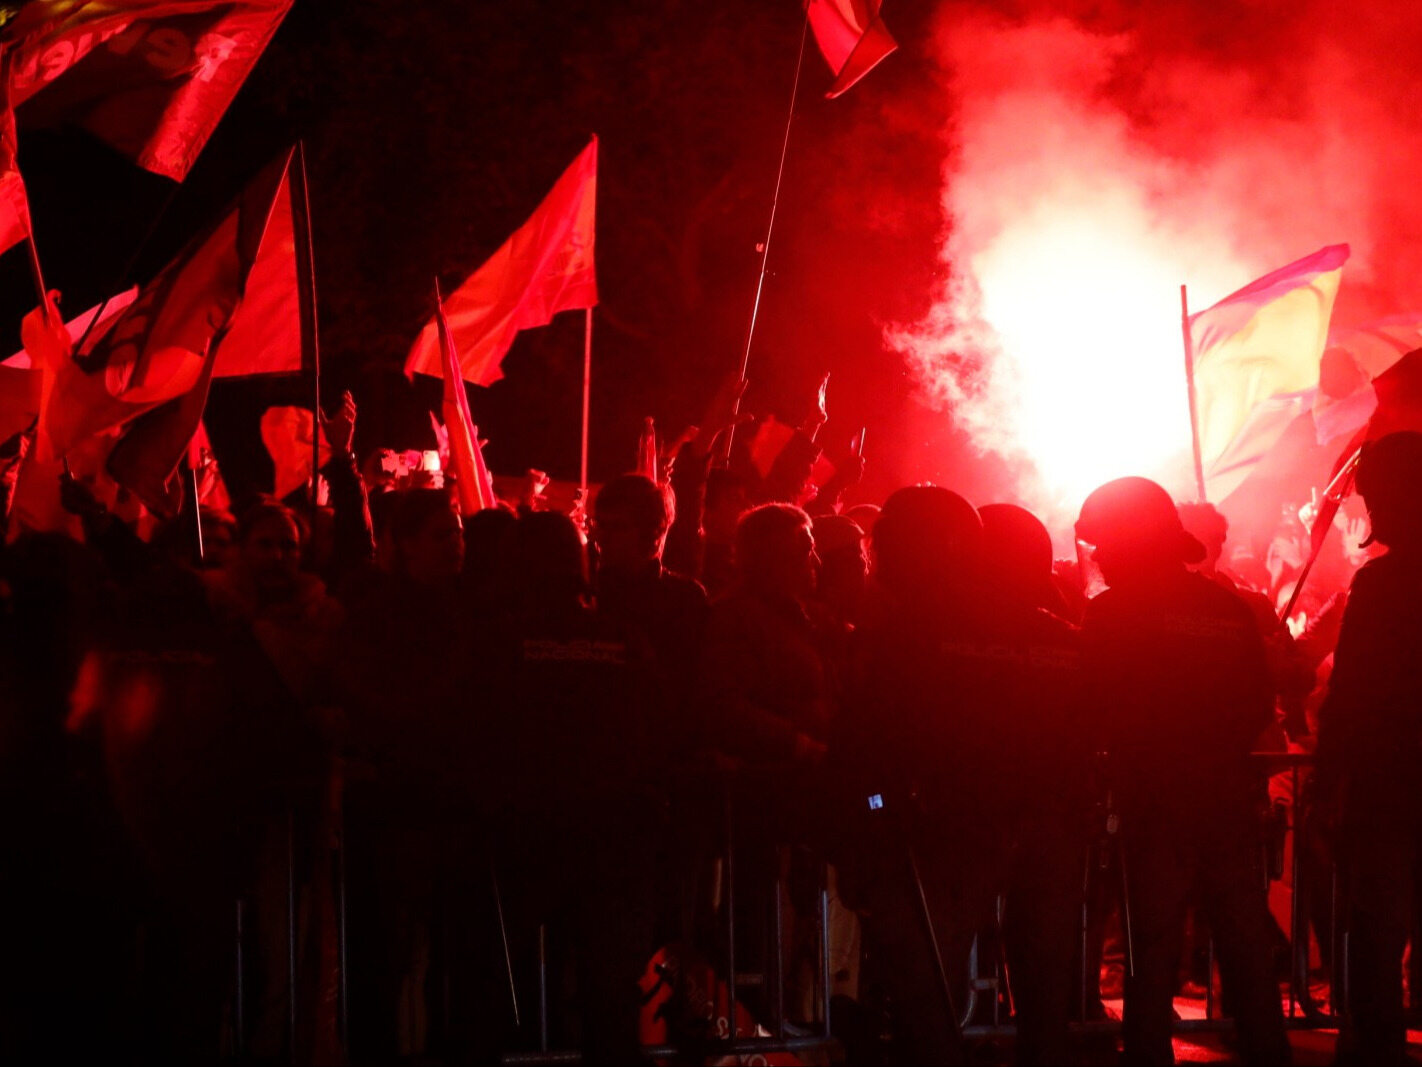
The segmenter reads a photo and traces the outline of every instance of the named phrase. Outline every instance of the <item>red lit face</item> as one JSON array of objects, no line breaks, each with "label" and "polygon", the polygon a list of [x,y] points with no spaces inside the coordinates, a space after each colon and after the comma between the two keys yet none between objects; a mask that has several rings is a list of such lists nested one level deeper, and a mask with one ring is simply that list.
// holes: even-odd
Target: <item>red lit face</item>
[{"label": "red lit face", "polygon": [[241,566],[262,596],[269,599],[280,599],[294,591],[297,581],[300,556],[300,537],[298,528],[289,516],[274,514],[261,519],[249,532],[240,549],[239,560]]}]

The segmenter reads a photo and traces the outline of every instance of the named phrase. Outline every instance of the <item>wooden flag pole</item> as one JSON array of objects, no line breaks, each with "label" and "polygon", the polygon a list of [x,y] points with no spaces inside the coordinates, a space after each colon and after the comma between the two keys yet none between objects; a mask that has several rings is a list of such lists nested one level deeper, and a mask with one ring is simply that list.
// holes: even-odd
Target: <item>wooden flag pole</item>
[{"label": "wooden flag pole", "polygon": [[1206,504],[1207,496],[1203,467],[1198,415],[1197,393],[1195,377],[1193,336],[1191,332],[1186,285],[1182,283],[1180,287],[1181,309],[1181,322],[1191,430],[1193,461],[1198,501]]},{"label": "wooden flag pole", "polygon": [[[739,369],[739,378],[744,379],[747,373],[767,271],[768,259],[786,162],[790,137],[796,106],[809,28],[808,9],[804,20],[776,178],[765,236],[758,250],[762,254],[745,343]],[[739,414],[741,398],[737,397],[732,413],[733,419],[723,439],[721,461],[723,465],[729,463],[736,425],[735,416]]]},{"label": "wooden flag pole", "polygon": [[585,513],[588,506],[589,477],[588,472],[589,445],[590,391],[592,360],[593,309],[589,306],[585,311],[581,438],[580,471],[580,486],[582,507]]},{"label": "wooden flag pole", "polygon": [[314,267],[314,246],[310,221],[309,189],[304,156],[304,142],[298,141],[295,147],[288,177],[294,226],[296,230],[296,252],[298,275],[298,302],[303,352],[309,357],[312,371],[312,408],[313,420],[311,502],[313,523],[319,500],[321,418],[321,369],[317,309],[317,294]]}]

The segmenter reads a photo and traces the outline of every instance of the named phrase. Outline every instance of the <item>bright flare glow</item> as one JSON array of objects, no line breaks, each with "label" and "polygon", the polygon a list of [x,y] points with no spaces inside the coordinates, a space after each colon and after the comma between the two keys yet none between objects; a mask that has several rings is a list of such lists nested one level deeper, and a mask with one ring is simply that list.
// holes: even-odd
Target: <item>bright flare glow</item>
[{"label": "bright flare glow", "polygon": [[1392,81],[1374,81],[1372,45],[1329,65],[1331,53],[1302,55],[1289,69],[1303,74],[1299,93],[1283,96],[1274,66],[1219,65],[1181,46],[1177,26],[1134,16],[1141,29],[1101,32],[1031,5],[1009,17],[990,4],[946,6],[934,45],[952,102],[942,185],[942,285],[918,321],[887,326],[886,343],[903,356],[928,397],[979,450],[1005,456],[1017,478],[1016,498],[1048,522],[1063,549],[1083,496],[1105,480],[1131,473],[1155,478],[1178,496],[1193,495],[1188,401],[1180,327],[1179,286],[1188,284],[1191,308],[1200,311],[1252,279],[1321,246],[1346,239],[1354,248],[1351,279],[1369,262],[1368,237],[1378,216],[1380,175],[1398,170],[1377,160],[1414,136],[1415,118],[1404,134],[1397,109],[1382,105]]},{"label": "bright flare glow", "polygon": [[979,290],[979,313],[999,351],[986,375],[1003,434],[1035,469],[1043,504],[1051,510],[1072,510],[1095,487],[1112,478],[1132,473],[1173,481],[1190,454],[1190,431],[1181,334],[1178,287],[1186,272],[1177,251],[1155,233],[1139,212],[1043,203],[1011,225],[970,263]]}]

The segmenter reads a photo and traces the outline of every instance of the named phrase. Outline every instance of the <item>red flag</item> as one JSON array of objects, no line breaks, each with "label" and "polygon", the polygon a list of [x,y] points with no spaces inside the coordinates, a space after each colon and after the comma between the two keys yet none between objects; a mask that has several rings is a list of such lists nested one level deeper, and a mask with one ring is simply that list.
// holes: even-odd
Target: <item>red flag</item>
[{"label": "red flag", "polygon": [[[560,311],[594,307],[598,301],[594,265],[597,140],[596,136],[559,179],[531,217],[494,254],[452,294],[444,306],[449,331],[457,348],[463,380],[487,386],[502,377],[500,363],[520,330],[544,326]],[[442,376],[442,354],[436,321],[432,320],[423,329],[406,359],[406,373]]]},{"label": "red flag", "polygon": [[[264,411],[260,421],[260,437],[274,465],[274,494],[280,501],[311,482],[313,450],[312,431],[313,417],[310,408],[291,406],[273,406]],[[322,432],[319,443],[321,466],[329,457],[329,447]]]},{"label": "red flag", "polygon": [[478,426],[471,426],[475,465],[482,499],[486,508],[498,507],[499,499],[495,491],[493,476],[486,464],[482,449],[486,441],[481,441]]},{"label": "red flag", "polygon": [[218,348],[212,377],[219,379],[302,372],[303,368],[302,305],[308,291],[301,286],[296,251],[296,233],[292,175],[300,161],[293,155],[282,179],[255,259],[248,274],[240,308]]},{"label": "red flag", "polygon": [[[87,335],[91,340],[103,335],[116,317],[132,303],[138,294],[138,286],[135,285],[64,323],[64,329],[69,339],[71,347]],[[4,360],[0,366],[22,369],[27,368],[41,369],[44,360],[24,347]]]},{"label": "red flag", "polygon": [[459,360],[446,316],[443,301],[436,281],[436,320],[443,363],[443,388],[442,411],[449,441],[449,457],[455,473],[461,514],[470,516],[493,503],[484,499],[484,482],[480,472],[481,462],[476,458],[477,434],[469,407],[466,386],[459,372]]},{"label": "red flag", "polygon": [[817,43],[825,59],[836,78],[826,96],[833,99],[844,93],[898,47],[880,19],[881,0],[808,0],[807,15]]},{"label": "red flag", "polygon": [[13,56],[10,81],[13,107],[24,105],[23,118],[32,125],[78,124],[146,169],[181,182],[290,7],[293,0],[67,0],[31,0],[0,32],[0,41]]},{"label": "red flag", "polygon": [[42,382],[42,371],[38,369],[22,368],[0,365],[0,443],[29,428],[34,422],[40,407]]},{"label": "red flag", "polygon": [[200,419],[222,336],[232,323],[290,160],[290,153],[269,165],[252,180],[235,205],[205,236],[196,239],[153,280],[87,353],[60,360],[52,388],[41,413],[37,446],[43,458],[62,456],[84,438],[155,412],[155,417],[132,427],[110,461],[133,479],[149,460],[138,461],[153,446],[164,455],[156,468],[141,478],[144,487],[125,481],[146,502],[164,499],[157,488],[174,470]]},{"label": "red flag", "polygon": [[231,501],[204,423],[200,421],[187,449],[187,464],[196,476],[198,503],[201,508],[231,512]]},{"label": "red flag", "polygon": [[[172,515],[180,504],[170,480],[203,415],[208,391],[228,331],[240,317],[247,283],[276,200],[291,162],[291,152],[268,165],[247,186],[236,205],[206,239],[193,245],[150,284],[94,351],[91,362],[102,364],[103,371],[84,375],[90,396],[98,378],[107,395],[97,410],[101,416],[115,404],[128,428],[108,459],[108,472],[157,514]],[[144,398],[141,406],[130,403],[136,390]],[[116,398],[111,386],[121,385]]]},{"label": "red flag", "polygon": [[9,91],[9,73],[12,62],[11,54],[7,51],[0,53],[0,251],[6,251],[32,234],[26,190],[17,165],[17,137],[15,119]]}]

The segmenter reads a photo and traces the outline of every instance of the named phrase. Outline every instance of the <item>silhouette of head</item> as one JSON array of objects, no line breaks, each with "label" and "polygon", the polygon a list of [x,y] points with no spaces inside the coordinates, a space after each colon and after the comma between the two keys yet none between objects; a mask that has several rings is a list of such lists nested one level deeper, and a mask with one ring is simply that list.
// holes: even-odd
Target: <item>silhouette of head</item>
[{"label": "silhouette of head", "polygon": [[1094,547],[1093,557],[1107,583],[1114,586],[1181,569],[1184,565],[1201,562],[1205,557],[1204,546],[1184,529],[1170,495],[1155,482],[1139,477],[1126,477],[1109,482],[1092,492],[1083,504],[1076,526],[1076,538]]},{"label": "silhouette of head", "polygon": [[881,510],[879,506],[871,504],[858,504],[845,509],[842,513],[843,516],[855,522],[861,529],[867,537],[872,537]]},{"label": "silhouette of head", "polygon": [[735,563],[742,587],[757,594],[773,597],[805,598],[813,592],[818,562],[810,518],[803,510],[793,505],[772,503],[759,506],[743,515],[737,527],[735,545]]},{"label": "silhouette of head", "polygon": [[1356,485],[1369,513],[1373,539],[1395,550],[1422,550],[1422,490],[1419,486],[1419,476],[1422,472],[1422,433],[1401,430],[1364,445],[1356,474]]},{"label": "silhouette of head", "polygon": [[1029,511],[1017,505],[1001,503],[983,506],[978,511],[982,524],[984,571],[997,589],[1013,600],[1062,614],[1066,609],[1053,577],[1053,550],[1051,537],[1045,525]]},{"label": "silhouette of head", "polygon": [[645,475],[630,473],[611,479],[599,492],[594,503],[592,532],[598,548],[600,566],[606,569],[632,569],[660,558],[674,513],[674,505],[668,493]]},{"label": "silhouette of head", "polygon": [[982,550],[982,524],[976,512],[964,498],[942,487],[922,485],[898,489],[884,503],[874,530],[872,543],[876,578],[886,589],[910,601],[964,590],[974,580]]},{"label": "silhouette of head", "polygon": [[409,489],[395,494],[390,519],[390,535],[394,550],[393,561],[395,571],[422,585],[436,585],[453,579],[463,570],[464,544],[461,519],[455,502],[448,492],[438,489]]},{"label": "silhouette of head", "polygon": [[708,539],[714,543],[725,544],[733,542],[736,528],[742,515],[749,509],[750,502],[746,479],[738,473],[728,469],[718,468],[710,471],[706,482],[703,523]]},{"label": "silhouette of head", "polygon": [[813,519],[813,531],[816,553],[820,561],[818,577],[818,597],[847,618],[852,618],[862,598],[868,570],[864,533],[855,522],[843,515],[822,515]]},{"label": "silhouette of head", "polygon": [[261,599],[267,601],[281,601],[295,594],[298,583],[303,527],[295,512],[280,503],[266,501],[255,505],[244,513],[238,525],[238,544],[233,563],[239,574],[248,581]]},{"label": "silhouette of head", "polygon": [[1177,505],[1177,513],[1185,530],[1204,545],[1205,555],[1202,569],[1211,572],[1217,568],[1228,535],[1229,525],[1227,519],[1214,505],[1207,503],[1182,503]]},{"label": "silhouette of head", "polygon": [[510,605],[526,614],[555,614],[577,609],[582,605],[587,586],[586,556],[578,528],[569,517],[559,512],[530,512],[520,517],[510,530],[503,552],[505,577]]}]

